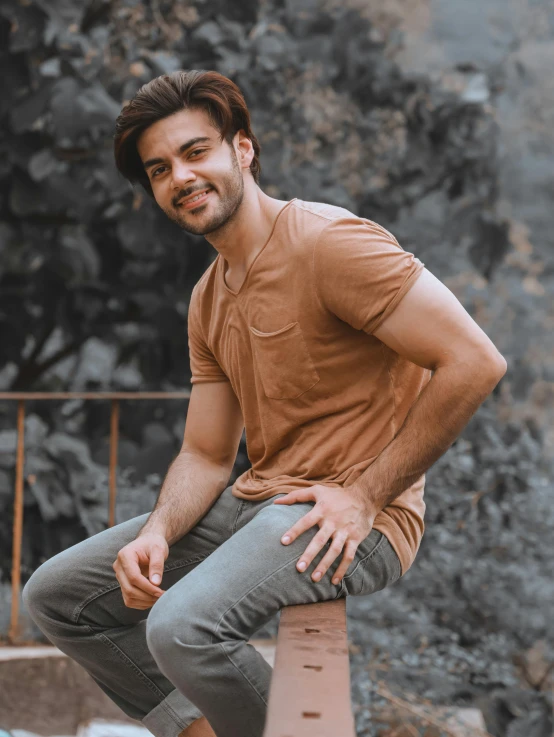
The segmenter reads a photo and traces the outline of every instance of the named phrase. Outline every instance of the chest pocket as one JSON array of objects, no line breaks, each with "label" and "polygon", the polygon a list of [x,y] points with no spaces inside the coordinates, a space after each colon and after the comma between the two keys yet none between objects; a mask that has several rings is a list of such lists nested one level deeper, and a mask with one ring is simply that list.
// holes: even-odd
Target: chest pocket
[{"label": "chest pocket", "polygon": [[260,374],[265,394],[268,398],[277,399],[295,399],[314,386],[320,379],[308,350],[299,322],[294,322],[276,331],[269,333],[262,332],[249,325],[252,338],[252,342],[255,361]]}]

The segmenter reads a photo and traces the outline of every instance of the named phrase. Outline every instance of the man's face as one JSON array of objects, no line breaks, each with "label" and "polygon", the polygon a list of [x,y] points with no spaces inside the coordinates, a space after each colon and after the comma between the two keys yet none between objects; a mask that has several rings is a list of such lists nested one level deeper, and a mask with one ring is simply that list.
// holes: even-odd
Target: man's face
[{"label": "man's face", "polygon": [[[199,110],[182,110],[151,125],[138,138],[137,147],[157,203],[169,218],[186,231],[194,234],[205,235],[222,227],[237,211],[242,201],[244,193],[243,172],[234,148],[224,140],[220,142],[220,133],[212,126],[207,114]],[[246,155],[241,163],[248,169],[252,158],[249,154],[251,143],[238,133],[235,139]],[[199,195],[198,201],[191,201]]]}]

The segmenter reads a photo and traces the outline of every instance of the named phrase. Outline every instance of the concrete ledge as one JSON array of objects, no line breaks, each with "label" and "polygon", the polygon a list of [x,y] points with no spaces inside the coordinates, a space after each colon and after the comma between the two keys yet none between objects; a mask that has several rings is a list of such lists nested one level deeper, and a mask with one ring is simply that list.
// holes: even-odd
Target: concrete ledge
[{"label": "concrete ledge", "polygon": [[[28,647],[0,647],[0,728],[22,730],[47,737],[63,735],[89,735],[82,726],[101,718],[106,721],[141,726],[139,722],[128,717],[106,695],[82,667],[54,646],[32,646]],[[273,667],[275,640],[253,640],[249,641]],[[97,725],[96,731],[90,733],[90,737],[99,734]]]},{"label": "concrete ledge", "polygon": [[[0,647],[0,729],[14,730],[13,737],[61,737],[147,737],[150,733],[137,721],[129,718],[110,700],[82,667],[54,646],[26,646],[22,647]],[[387,704],[373,710],[373,721],[378,737],[412,737],[423,734],[427,737],[441,737],[444,733],[452,737],[489,737],[482,714],[478,709],[416,704],[397,697],[388,692],[380,694],[388,699]],[[260,639],[249,641],[274,668],[276,641],[272,639]]]}]

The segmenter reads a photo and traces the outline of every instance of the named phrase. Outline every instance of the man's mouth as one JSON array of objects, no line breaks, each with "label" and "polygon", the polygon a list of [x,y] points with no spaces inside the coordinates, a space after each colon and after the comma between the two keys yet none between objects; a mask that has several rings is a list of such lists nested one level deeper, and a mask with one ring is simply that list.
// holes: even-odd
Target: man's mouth
[{"label": "man's mouth", "polygon": [[177,204],[178,207],[182,207],[185,209],[191,209],[200,204],[204,202],[204,201],[212,190],[212,188],[210,187],[180,200]]}]

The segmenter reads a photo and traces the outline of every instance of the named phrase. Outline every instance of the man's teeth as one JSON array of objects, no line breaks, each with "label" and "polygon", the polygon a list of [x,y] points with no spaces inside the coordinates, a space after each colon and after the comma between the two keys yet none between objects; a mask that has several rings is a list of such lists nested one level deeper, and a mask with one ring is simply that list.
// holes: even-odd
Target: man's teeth
[{"label": "man's teeth", "polygon": [[206,190],[193,198],[190,200],[188,200],[189,203],[193,202],[204,196],[209,190]]}]

